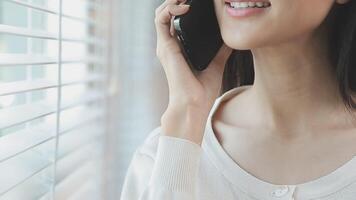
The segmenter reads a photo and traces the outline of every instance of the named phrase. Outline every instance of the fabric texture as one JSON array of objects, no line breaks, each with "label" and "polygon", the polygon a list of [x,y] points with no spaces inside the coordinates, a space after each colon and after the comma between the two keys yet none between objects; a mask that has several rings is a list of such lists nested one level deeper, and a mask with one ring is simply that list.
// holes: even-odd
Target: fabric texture
[{"label": "fabric texture", "polygon": [[269,183],[259,179],[243,169],[229,157],[220,144],[214,134],[211,123],[212,116],[221,102],[236,95],[248,86],[241,86],[230,90],[225,93],[216,100],[209,115],[205,130],[202,146],[196,144],[187,140],[168,136],[161,135],[162,131],[160,126],[151,131],[145,141],[135,152],[127,172],[121,195],[121,200],[241,200],[356,200],[356,156],[332,172],[317,179],[296,185],[277,185]]}]

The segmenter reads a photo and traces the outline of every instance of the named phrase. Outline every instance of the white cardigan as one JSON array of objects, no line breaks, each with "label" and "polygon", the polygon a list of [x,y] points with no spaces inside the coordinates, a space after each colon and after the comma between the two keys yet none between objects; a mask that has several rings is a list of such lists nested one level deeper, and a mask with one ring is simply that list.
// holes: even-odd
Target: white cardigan
[{"label": "white cardigan", "polygon": [[206,127],[202,147],[190,141],[178,138],[160,135],[161,129],[158,127],[151,131],[145,141],[136,151],[130,164],[122,190],[121,196],[121,200],[312,200],[356,200],[356,156],[346,163],[332,172],[317,179],[302,184],[294,185],[277,185],[269,183],[259,179],[243,169],[238,164],[232,160],[219,143],[213,132],[211,124],[211,117],[214,113],[220,102],[238,94],[246,86],[242,86],[228,91],[217,99],[209,115]]}]

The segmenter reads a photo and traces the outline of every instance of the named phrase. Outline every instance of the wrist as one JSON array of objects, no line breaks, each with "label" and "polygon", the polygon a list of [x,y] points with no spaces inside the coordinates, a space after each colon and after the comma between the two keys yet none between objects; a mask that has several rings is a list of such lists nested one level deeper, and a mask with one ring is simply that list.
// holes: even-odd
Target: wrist
[{"label": "wrist", "polygon": [[162,134],[165,135],[185,139],[189,140],[200,145],[203,137],[206,123],[207,116],[204,114],[188,111],[184,109],[176,110],[171,110],[167,109],[165,113],[162,115],[161,120]]}]

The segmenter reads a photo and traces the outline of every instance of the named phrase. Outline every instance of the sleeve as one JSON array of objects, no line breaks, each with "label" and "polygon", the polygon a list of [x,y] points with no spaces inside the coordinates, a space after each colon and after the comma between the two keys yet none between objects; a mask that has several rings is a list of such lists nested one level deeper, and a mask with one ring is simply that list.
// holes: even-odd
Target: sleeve
[{"label": "sleeve", "polygon": [[157,137],[158,143],[154,154],[150,154],[148,148],[144,148],[151,145],[145,144],[136,150],[129,166],[125,179],[120,200],[196,200],[196,183],[202,148],[197,144],[187,140],[174,137],[166,136],[158,134]]}]

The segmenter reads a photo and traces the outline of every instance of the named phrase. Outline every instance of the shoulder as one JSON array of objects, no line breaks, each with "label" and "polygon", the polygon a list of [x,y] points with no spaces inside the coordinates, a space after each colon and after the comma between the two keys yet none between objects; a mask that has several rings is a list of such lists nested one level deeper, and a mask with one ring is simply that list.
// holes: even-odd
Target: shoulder
[{"label": "shoulder", "polygon": [[156,154],[159,140],[159,138],[161,131],[161,126],[157,126],[149,132],[149,133],[142,144],[137,148],[136,153],[139,154],[148,156],[154,159],[154,158]]}]

